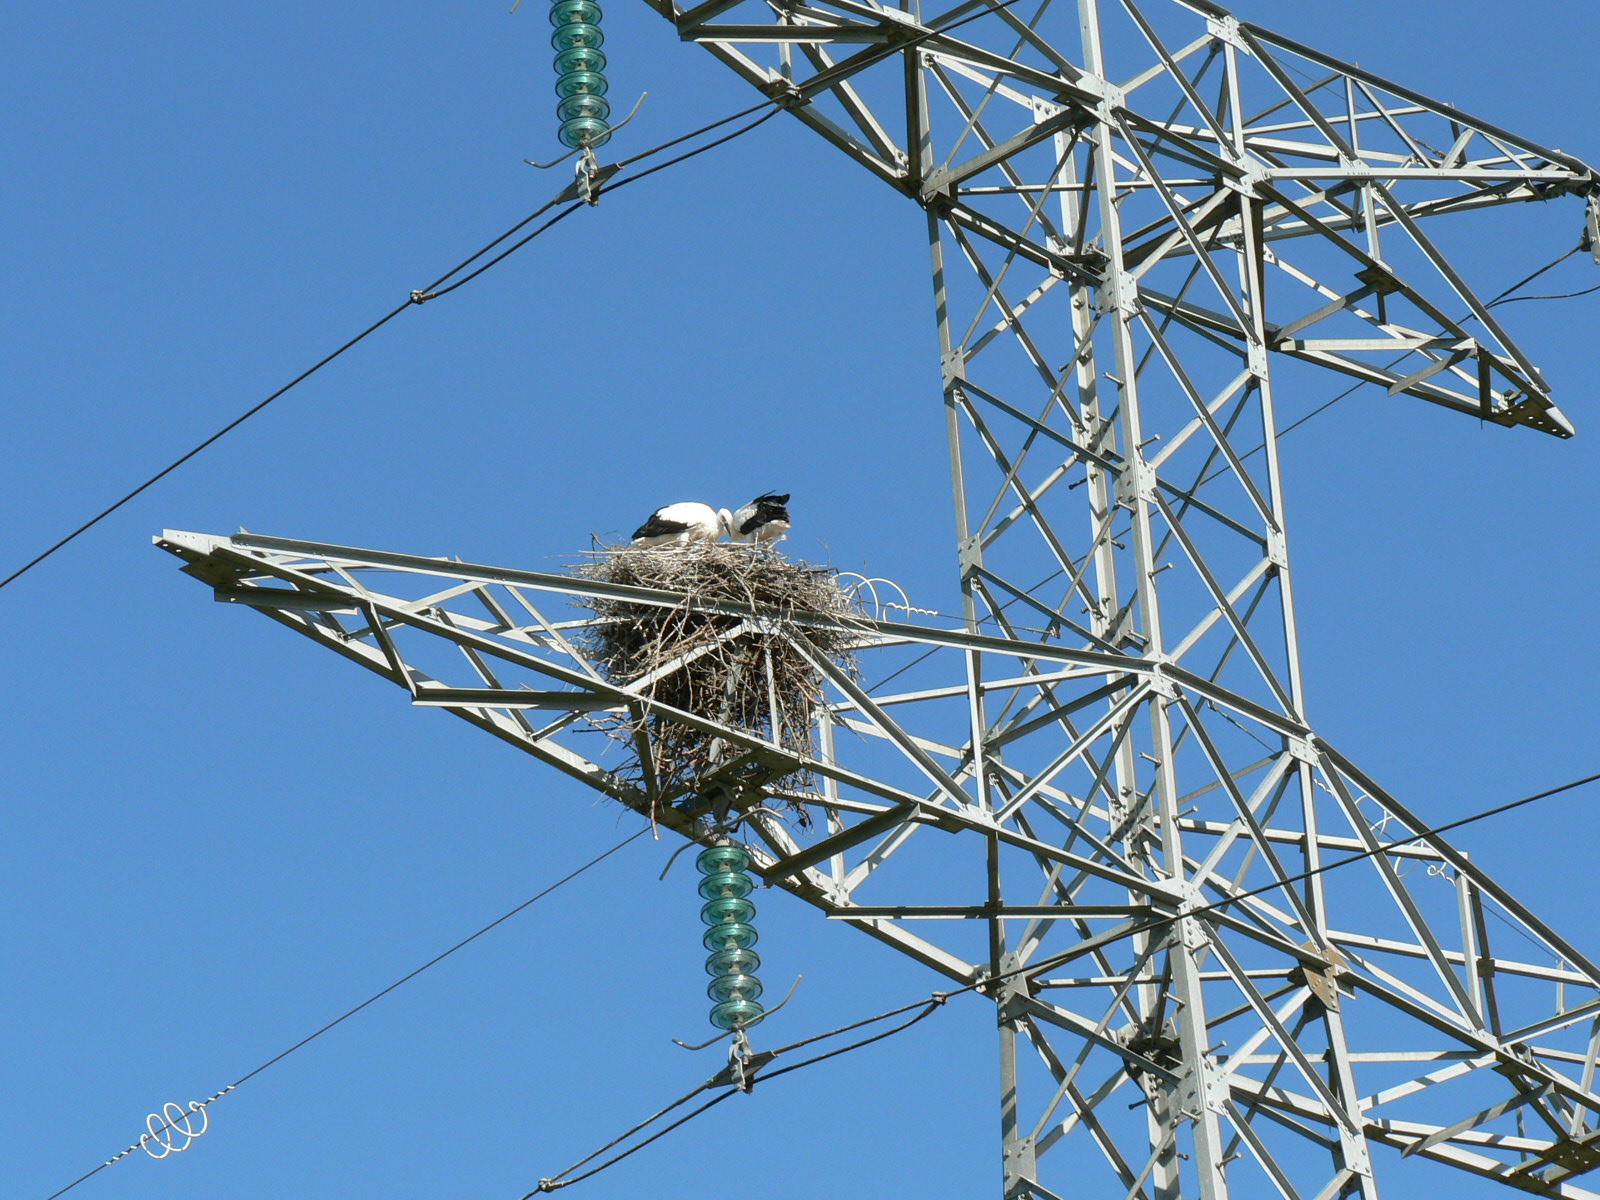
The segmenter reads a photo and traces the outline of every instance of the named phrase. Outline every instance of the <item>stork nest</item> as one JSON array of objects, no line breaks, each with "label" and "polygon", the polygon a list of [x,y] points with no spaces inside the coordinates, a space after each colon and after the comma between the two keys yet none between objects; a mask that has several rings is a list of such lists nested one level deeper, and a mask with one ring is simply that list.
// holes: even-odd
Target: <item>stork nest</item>
[{"label": "stork nest", "polygon": [[[580,646],[611,682],[636,686],[653,701],[738,730],[807,758],[814,755],[812,732],[815,708],[822,700],[822,673],[799,647],[855,676],[851,619],[859,615],[854,601],[839,587],[834,570],[789,560],[771,548],[708,543],[651,549],[610,547],[575,572],[586,579],[677,592],[683,600],[672,606],[593,597],[584,603],[596,616],[579,637]],[[652,791],[663,803],[725,783],[740,790],[796,793],[815,789],[813,773],[780,756],[752,750],[663,714],[595,714],[592,722],[624,745],[628,761],[618,773]],[[764,612],[760,622],[741,616],[695,610],[695,604],[749,604]],[[780,800],[805,824],[809,819],[797,800]],[[824,617],[830,625],[810,625],[796,617]]]}]

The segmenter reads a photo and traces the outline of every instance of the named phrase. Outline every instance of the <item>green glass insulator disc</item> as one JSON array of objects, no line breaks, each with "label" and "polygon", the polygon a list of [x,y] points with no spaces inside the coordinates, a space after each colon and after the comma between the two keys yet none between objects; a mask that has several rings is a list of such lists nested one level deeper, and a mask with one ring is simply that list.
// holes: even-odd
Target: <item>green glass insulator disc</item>
[{"label": "green glass insulator disc", "polygon": [[760,966],[760,956],[753,950],[736,946],[732,948],[718,949],[705,960],[705,968],[708,975],[717,976],[735,974],[753,974]]},{"label": "green glass insulator disc", "polygon": [[575,22],[556,28],[551,39],[551,45],[558,53],[573,48],[597,48],[603,44],[604,36],[599,26],[583,22]]},{"label": "green glass insulator disc", "polygon": [[710,901],[703,906],[700,914],[703,921],[708,925],[714,926],[730,922],[747,923],[756,915],[756,906],[750,900],[740,897],[721,897]]},{"label": "green glass insulator disc", "polygon": [[592,0],[555,0],[549,11],[549,18],[552,25],[559,27],[563,25],[578,22],[598,24],[602,15],[600,5]]},{"label": "green glass insulator disc", "polygon": [[744,974],[722,976],[714,980],[708,985],[707,994],[713,1000],[719,1002],[734,1000],[756,1000],[764,990],[761,983],[755,976]]},{"label": "green glass insulator disc", "polygon": [[608,89],[608,81],[605,75],[598,72],[586,71],[572,71],[560,76],[555,86],[556,95],[563,98],[581,94],[604,95]]},{"label": "green glass insulator disc", "polygon": [[561,142],[568,147],[576,149],[586,146],[598,148],[606,143],[611,135],[609,125],[605,120],[586,116],[565,121],[559,129],[558,136]]},{"label": "green glass insulator disc", "polygon": [[743,897],[748,896],[755,886],[751,876],[741,871],[725,871],[705,876],[699,885],[699,894],[707,900],[718,899],[726,896]]},{"label": "green glass insulator disc", "polygon": [[584,118],[603,121],[610,115],[610,103],[602,96],[580,94],[567,97],[559,102],[557,108],[558,119],[565,122]]},{"label": "green glass insulator disc", "polygon": [[603,72],[608,62],[602,50],[588,46],[579,46],[567,49],[558,54],[554,61],[555,70],[559,75],[574,71]]},{"label": "green glass insulator disc", "polygon": [[729,921],[715,926],[707,930],[703,937],[703,944],[708,951],[718,951],[728,949],[749,949],[758,942],[758,934],[755,927],[746,923]]},{"label": "green glass insulator disc", "polygon": [[764,1014],[765,1010],[761,1004],[753,1000],[730,1000],[717,1004],[711,1009],[710,1022],[719,1029],[729,1030],[741,1027],[748,1024]]},{"label": "green glass insulator disc", "polygon": [[726,871],[742,871],[748,868],[750,860],[748,852],[741,846],[732,844],[709,847],[697,856],[696,867],[703,874],[709,875],[714,873]]}]

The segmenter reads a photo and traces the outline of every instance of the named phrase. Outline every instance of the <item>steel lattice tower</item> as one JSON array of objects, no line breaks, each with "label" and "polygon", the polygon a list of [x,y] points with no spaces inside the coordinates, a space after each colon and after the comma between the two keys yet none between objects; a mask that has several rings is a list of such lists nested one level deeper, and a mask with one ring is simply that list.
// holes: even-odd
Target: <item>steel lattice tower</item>
[{"label": "steel lattice tower", "polygon": [[[651,0],[664,17],[927,213],[965,618],[862,621],[863,682],[819,659],[828,689],[809,759],[606,679],[573,641],[586,596],[695,607],[688,597],[532,572],[252,535],[165,534],[158,540],[223,599],[249,606],[686,836],[705,841],[710,827],[695,800],[624,780],[579,731],[596,710],[649,715],[716,733],[739,751],[703,789],[720,814],[745,814],[761,877],[962,984],[982,982],[1000,1018],[999,1104],[1006,1197],[1376,1196],[1372,1146],[1387,1146],[1549,1196],[1592,1196],[1568,1181],[1600,1164],[1600,970],[1319,736],[1305,717],[1282,500],[1272,366],[1284,355],[1493,423],[1570,436],[1545,382],[1422,229],[1423,218],[1569,194],[1584,198],[1589,241],[1600,257],[1600,181],[1586,165],[1194,0],[968,0],[936,13],[839,0],[808,4]],[[816,813],[812,834],[756,810],[797,765],[817,772],[819,791],[782,796]],[[786,636],[774,614],[721,604],[747,631]],[[1365,850],[1370,857],[1322,874],[1304,874]]]}]

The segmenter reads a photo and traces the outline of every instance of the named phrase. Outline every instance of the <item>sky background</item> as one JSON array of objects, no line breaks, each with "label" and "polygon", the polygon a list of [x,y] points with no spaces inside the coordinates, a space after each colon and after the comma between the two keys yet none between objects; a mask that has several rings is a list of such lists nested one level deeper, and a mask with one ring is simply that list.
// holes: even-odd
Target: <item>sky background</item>
[{"label": "sky background", "polygon": [[[603,201],[451,297],[411,311],[0,594],[4,824],[3,1168],[5,1195],[40,1200],[133,1141],[153,1108],[207,1096],[636,829],[638,819],[246,611],[215,603],[149,541],[161,528],[258,532],[541,569],[572,561],[594,533],[626,534],[657,504],[688,497],[733,505],[766,488],[793,492],[791,554],[901,581],[917,603],[948,597],[954,572],[934,332],[921,214],[798,125],[784,119]],[[2,576],[539,205],[566,180],[521,163],[557,153],[544,6],[397,3],[11,5],[4,19],[0,464]],[[1596,771],[1600,296],[1500,310],[1580,431],[1568,443],[1359,392],[1282,442],[1309,708],[1322,733],[1424,817],[1442,821]],[[659,882],[672,843],[643,840],[212,1106],[212,1130],[187,1154],[158,1163],[136,1154],[78,1188],[73,1197],[515,1197],[714,1072],[720,1062],[669,1044],[707,1032],[696,899],[686,861]],[[898,1038],[735,1099],[574,1193],[584,1196],[994,1195],[998,1174],[993,1008],[970,996]],[[1235,11],[1588,161],[1600,161],[1599,9],[1587,3],[1256,3]],[[785,896],[768,895],[759,919],[769,989],[806,977],[773,1040],[787,1040],[917,998],[936,978]],[[1583,949],[1600,951],[1593,871],[1600,795],[1590,789],[1461,831],[1455,840]],[[754,102],[750,90],[643,6],[610,4],[604,20],[616,106],[651,97],[614,149],[631,153]],[[1573,201],[1509,210],[1449,244],[1467,278],[1489,296],[1573,245],[1582,210]],[[1416,1161],[1384,1163],[1386,1196],[1499,1195],[1499,1189]],[[1575,255],[1532,290],[1571,291],[1600,282],[1600,267]],[[1281,401],[1292,418],[1345,388],[1332,378]]]}]

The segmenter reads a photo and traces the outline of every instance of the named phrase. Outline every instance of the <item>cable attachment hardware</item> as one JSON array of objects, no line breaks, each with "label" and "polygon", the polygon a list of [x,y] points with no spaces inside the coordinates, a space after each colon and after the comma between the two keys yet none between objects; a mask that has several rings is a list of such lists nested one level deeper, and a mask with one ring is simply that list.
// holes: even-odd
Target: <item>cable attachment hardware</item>
[{"label": "cable attachment hardware", "polygon": [[752,1058],[753,1054],[747,1035],[741,1027],[735,1030],[728,1052],[729,1075],[733,1085],[741,1091],[748,1093],[753,1089],[754,1083]]},{"label": "cable attachment hardware", "polygon": [[580,150],[575,169],[575,184],[578,197],[591,206],[597,206],[599,202],[599,165],[592,146],[584,145]]},{"label": "cable attachment hardware", "polygon": [[1596,264],[1600,266],[1600,190],[1589,192],[1587,199],[1586,221],[1582,247],[1590,251]]},{"label": "cable attachment hardware", "polygon": [[725,839],[699,853],[695,864],[703,877],[697,890],[705,901],[700,914],[708,928],[702,943],[710,953],[704,968],[713,978],[706,991],[714,1003],[708,1019],[719,1029],[736,1031],[736,1045],[744,1028],[761,1017],[765,1011],[758,999],[764,988],[754,973],[761,963],[753,948],[759,937],[752,922],[757,906],[748,898],[755,884],[747,869],[751,859],[745,848]]},{"label": "cable attachment hardware", "polygon": [[[208,1130],[209,1120],[205,1104],[190,1101],[186,1110],[180,1103],[166,1102],[161,1112],[149,1114],[146,1121],[148,1132],[139,1138],[137,1145],[153,1158],[162,1159],[173,1153],[180,1153],[189,1148],[193,1142]],[[194,1128],[193,1119],[197,1114],[200,1118],[199,1129]]]}]

